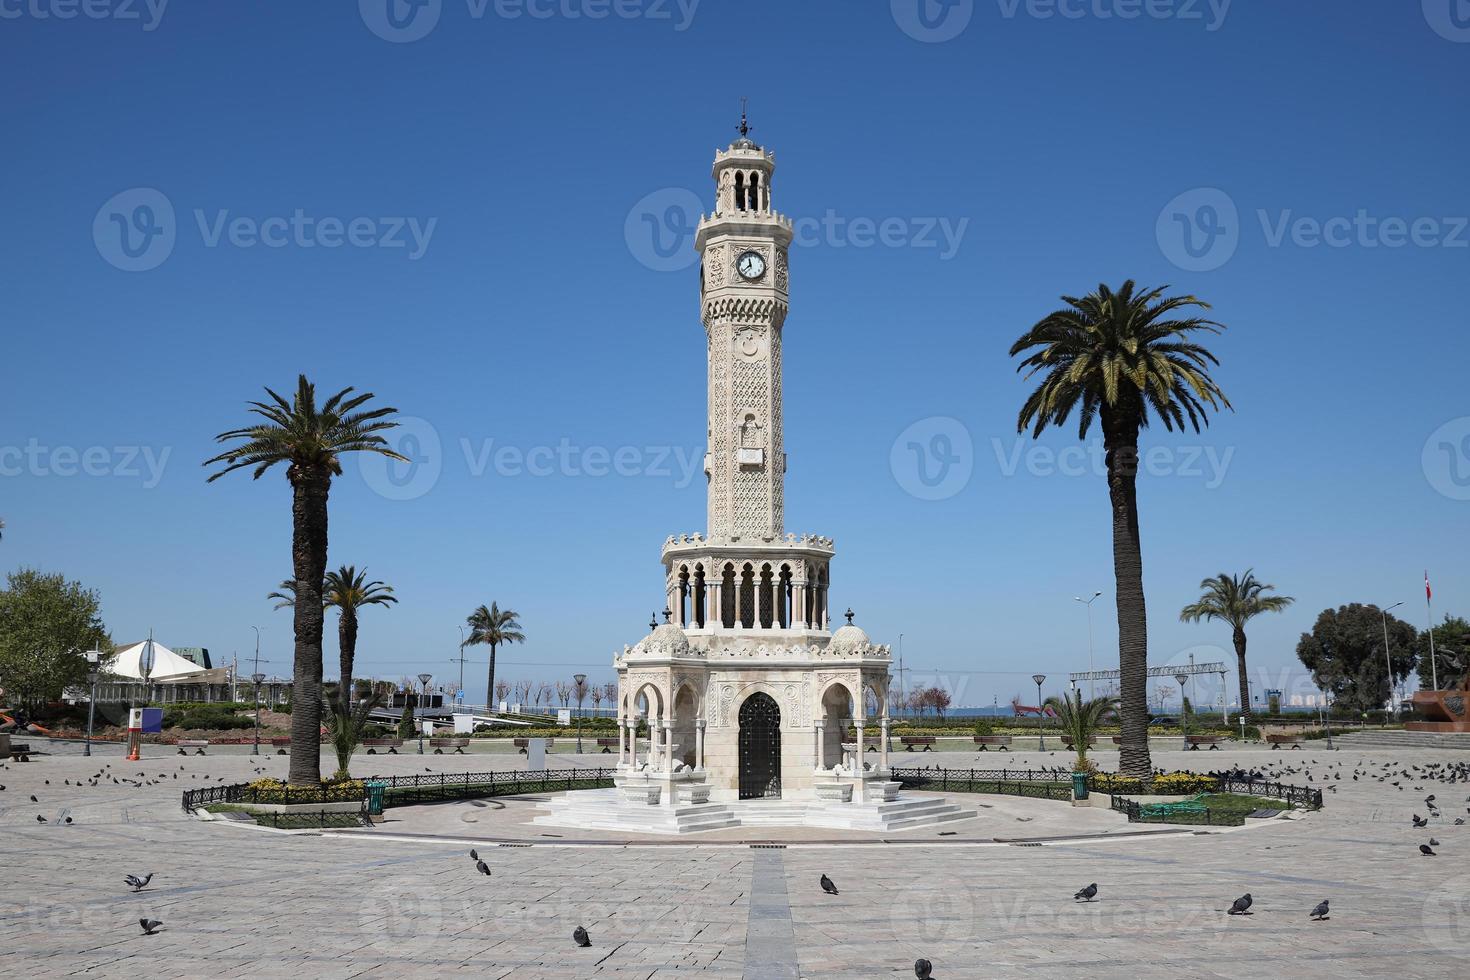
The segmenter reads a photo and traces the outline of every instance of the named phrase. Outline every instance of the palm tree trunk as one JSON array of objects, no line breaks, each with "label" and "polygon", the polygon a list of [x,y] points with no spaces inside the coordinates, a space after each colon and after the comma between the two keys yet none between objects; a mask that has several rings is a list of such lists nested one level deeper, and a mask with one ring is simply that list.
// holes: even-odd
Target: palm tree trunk
[{"label": "palm tree trunk", "polygon": [[1233,634],[1233,642],[1238,661],[1238,682],[1240,694],[1241,714],[1250,715],[1250,698],[1248,676],[1246,660],[1246,649],[1247,641],[1245,632],[1241,627],[1235,627]]},{"label": "palm tree trunk", "polygon": [[1147,675],[1147,628],[1136,490],[1138,420],[1130,412],[1104,408],[1102,417],[1113,530],[1113,549],[1119,641],[1120,686],[1121,690],[1119,772],[1135,778],[1147,778],[1152,771],[1148,742]]},{"label": "palm tree trunk", "polygon": [[487,714],[494,714],[494,689],[495,673],[496,645],[491,642],[488,668],[487,691]]},{"label": "palm tree trunk", "polygon": [[343,607],[339,612],[339,700],[345,713],[350,712],[353,699],[352,689],[355,655],[355,647],[358,630],[358,624],[355,610]]},{"label": "palm tree trunk", "polygon": [[324,619],[322,588],[327,558],[329,472],[293,466],[289,474],[293,490],[293,570],[296,581],[293,624],[295,640],[290,738],[289,782],[293,785],[320,785],[321,684],[323,669],[322,643]]}]

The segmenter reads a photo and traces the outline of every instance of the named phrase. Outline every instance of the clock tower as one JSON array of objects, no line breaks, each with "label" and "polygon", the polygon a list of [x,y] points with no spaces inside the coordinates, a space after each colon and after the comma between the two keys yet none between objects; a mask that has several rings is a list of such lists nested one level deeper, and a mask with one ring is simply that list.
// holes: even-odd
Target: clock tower
[{"label": "clock tower", "polygon": [[750,140],[748,124],[742,116],[739,139],[716,153],[712,174],[716,186],[715,207],[699,224],[695,245],[701,256],[700,304],[708,348],[708,429],[705,468],[708,479],[708,534],[713,541],[769,542],[784,534],[783,487],[786,464],[782,434],[781,358],[783,325],[788,311],[789,249],[793,235],[791,221],[773,209],[774,154]]}]

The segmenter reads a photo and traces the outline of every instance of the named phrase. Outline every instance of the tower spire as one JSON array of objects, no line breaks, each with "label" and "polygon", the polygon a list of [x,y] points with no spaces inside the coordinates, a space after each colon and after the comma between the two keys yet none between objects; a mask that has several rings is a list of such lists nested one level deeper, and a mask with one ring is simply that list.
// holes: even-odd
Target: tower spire
[{"label": "tower spire", "polygon": [[742,107],[741,120],[737,128],[742,138],[748,138],[748,134],[753,127],[748,124],[747,111],[748,97],[741,96],[741,101]]}]

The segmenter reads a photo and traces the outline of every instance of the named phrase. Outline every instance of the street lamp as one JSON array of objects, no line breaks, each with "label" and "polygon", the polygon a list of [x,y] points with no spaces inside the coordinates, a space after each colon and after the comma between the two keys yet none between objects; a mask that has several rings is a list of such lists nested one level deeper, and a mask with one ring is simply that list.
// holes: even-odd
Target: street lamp
[{"label": "street lamp", "polygon": [[582,705],[587,693],[586,674],[579,673],[574,675],[574,693],[576,697],[578,706],[577,743],[577,753],[582,754],[581,732],[582,728]]},{"label": "street lamp", "polygon": [[[1091,598],[1085,599],[1076,595],[1073,600],[1084,604],[1087,609],[1089,645],[1089,673],[1094,672],[1093,643],[1093,632],[1091,612],[1091,604],[1102,595],[1101,591],[1096,591]],[[1094,699],[1094,680],[1089,676],[1089,700]]]},{"label": "street lamp", "polygon": [[1037,707],[1038,715],[1039,750],[1044,752],[1044,716],[1041,691],[1042,685],[1046,679],[1046,675],[1038,673],[1031,676],[1038,689],[1038,703]]},{"label": "street lamp", "polygon": [[260,716],[260,708],[261,704],[260,689],[265,677],[263,673],[257,672],[252,674],[252,679],[254,687],[255,711],[255,723],[254,740],[251,755],[259,756]]},{"label": "street lamp", "polygon": [[84,655],[89,665],[88,674],[90,693],[88,712],[87,733],[84,748],[84,756],[91,756],[91,743],[93,732],[94,711],[97,694],[96,690],[99,677],[99,665],[102,654],[98,649],[86,651]]},{"label": "street lamp", "polygon": [[1384,642],[1385,646],[1385,659],[1387,670],[1387,680],[1389,695],[1388,707],[1391,712],[1395,707],[1394,701],[1393,680],[1387,628],[1386,622],[1387,612],[1405,603],[1401,601],[1381,609]]},{"label": "street lamp", "polygon": [[[423,688],[423,697],[425,702],[427,702],[429,684],[433,676],[428,673],[420,673],[417,677]],[[419,728],[419,735],[418,754],[424,754],[424,724],[422,715],[423,709],[422,703],[420,707]]]},{"label": "street lamp", "polygon": [[1187,726],[1188,722],[1188,717],[1185,710],[1184,689],[1185,685],[1189,679],[1189,675],[1181,671],[1175,674],[1174,678],[1180,686],[1181,698],[1181,727],[1186,740],[1185,744],[1186,750],[1188,747],[1188,730]]}]

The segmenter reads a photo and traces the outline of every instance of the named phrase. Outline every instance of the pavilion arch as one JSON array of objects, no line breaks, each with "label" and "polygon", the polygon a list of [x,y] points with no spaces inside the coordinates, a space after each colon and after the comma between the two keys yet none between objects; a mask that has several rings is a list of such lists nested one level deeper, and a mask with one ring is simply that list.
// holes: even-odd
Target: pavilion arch
[{"label": "pavilion arch", "polygon": [[696,767],[697,757],[696,747],[698,722],[701,716],[700,700],[698,691],[692,682],[684,681],[675,690],[672,701],[672,735],[676,759],[691,768]]},{"label": "pavilion arch", "polygon": [[829,769],[842,761],[842,744],[846,735],[847,724],[853,719],[856,705],[851,688],[846,681],[838,679],[829,684],[823,691],[819,702],[822,722],[820,733],[820,750],[818,756],[822,768]]},{"label": "pavilion arch", "polygon": [[[657,683],[650,681],[645,681],[633,690],[630,701],[633,715],[640,714],[644,710],[638,705],[641,697],[646,701],[646,716],[651,720],[663,717],[664,713],[664,696]],[[650,693],[645,699],[645,691]]]}]

